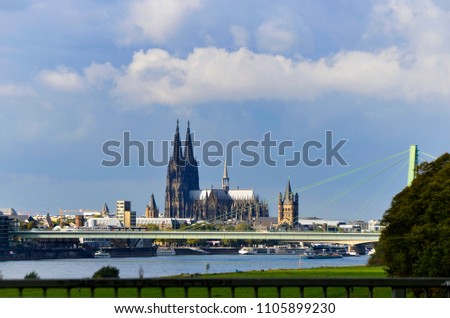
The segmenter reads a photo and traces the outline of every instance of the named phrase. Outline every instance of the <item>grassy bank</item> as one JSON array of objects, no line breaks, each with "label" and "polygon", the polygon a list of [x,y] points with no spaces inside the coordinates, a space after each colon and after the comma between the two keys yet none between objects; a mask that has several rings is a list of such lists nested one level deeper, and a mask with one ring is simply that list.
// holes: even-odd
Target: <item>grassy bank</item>
[{"label": "grassy bank", "polygon": [[[355,267],[330,267],[306,269],[239,272],[203,275],[196,276],[202,278],[222,278],[226,279],[241,278],[270,278],[274,279],[281,278],[348,278],[380,278],[385,277],[385,273],[382,267],[353,266]],[[253,297],[253,288],[236,288],[234,296],[244,298]],[[231,292],[229,288],[213,288],[212,293],[212,297],[231,297]],[[144,288],[142,291],[142,297],[161,297],[161,290],[154,288]],[[95,290],[95,297],[114,297],[114,290],[107,288],[100,288]],[[189,288],[189,297],[207,297],[207,290],[204,288]],[[70,296],[75,298],[82,297],[90,297],[90,290],[86,289],[71,289]],[[299,288],[282,288],[281,297],[299,297]],[[322,288],[305,288],[305,297],[322,297]],[[275,288],[259,288],[259,297],[276,297],[276,292]],[[342,288],[328,288],[328,297],[345,297],[345,290]],[[183,297],[183,290],[179,288],[166,288],[166,297]],[[119,289],[119,297],[136,297],[137,293],[136,289],[130,288]],[[368,297],[368,288],[354,288],[351,293],[351,297]],[[47,297],[66,297],[66,291],[58,289],[49,289],[47,292]],[[391,292],[389,288],[380,288],[374,290],[374,297],[390,297]],[[34,290],[30,289],[23,292],[24,297],[43,297],[43,292],[40,290]],[[18,290],[0,290],[0,297],[18,297]],[[178,278],[183,276],[174,276]]]}]

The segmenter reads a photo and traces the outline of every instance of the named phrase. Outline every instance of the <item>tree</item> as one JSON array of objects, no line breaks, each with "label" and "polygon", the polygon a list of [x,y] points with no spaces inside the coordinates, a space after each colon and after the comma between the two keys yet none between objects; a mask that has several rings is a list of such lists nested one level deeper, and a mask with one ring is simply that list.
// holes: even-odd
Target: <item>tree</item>
[{"label": "tree", "polygon": [[418,175],[411,185],[395,196],[390,207],[383,216],[383,222],[386,226],[382,233],[377,248],[377,252],[387,266],[387,271],[390,276],[405,277],[450,277],[450,271],[450,214],[450,154],[444,154],[433,162],[421,164],[418,168]]},{"label": "tree", "polygon": [[92,278],[119,278],[119,269],[115,268],[117,267],[109,266],[109,265],[101,268],[93,274]]},{"label": "tree", "polygon": [[251,231],[254,229],[245,222],[243,222],[238,224],[237,224],[234,229],[236,231],[241,231],[239,232],[247,231]]},{"label": "tree", "polygon": [[33,271],[25,275],[24,279],[40,279],[40,277],[37,273],[36,271]]},{"label": "tree", "polygon": [[149,231],[159,231],[159,226],[155,224],[148,224],[147,226],[146,224],[146,229]]}]

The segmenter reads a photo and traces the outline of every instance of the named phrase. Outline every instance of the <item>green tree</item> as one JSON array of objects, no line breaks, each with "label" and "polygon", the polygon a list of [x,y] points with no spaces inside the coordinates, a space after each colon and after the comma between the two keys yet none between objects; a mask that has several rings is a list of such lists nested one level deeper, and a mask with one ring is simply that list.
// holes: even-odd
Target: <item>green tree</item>
[{"label": "green tree", "polygon": [[119,278],[119,269],[115,268],[117,267],[109,266],[109,265],[101,268],[93,274],[92,278]]},{"label": "green tree", "polygon": [[33,271],[25,275],[24,279],[40,279],[40,277],[37,273],[36,271]]},{"label": "green tree", "polygon": [[254,229],[251,226],[244,222],[238,224],[234,227],[234,231],[238,231],[240,232],[247,231],[251,231]]},{"label": "green tree", "polygon": [[450,277],[450,271],[450,154],[444,154],[433,162],[421,164],[418,168],[418,175],[411,185],[395,196],[390,207],[383,216],[383,221],[386,226],[381,235],[377,250],[377,257],[381,258],[387,266],[387,271],[390,276],[405,277]]},{"label": "green tree", "polygon": [[155,224],[148,224],[147,226],[146,224],[146,229],[149,231],[159,231],[159,226]]}]

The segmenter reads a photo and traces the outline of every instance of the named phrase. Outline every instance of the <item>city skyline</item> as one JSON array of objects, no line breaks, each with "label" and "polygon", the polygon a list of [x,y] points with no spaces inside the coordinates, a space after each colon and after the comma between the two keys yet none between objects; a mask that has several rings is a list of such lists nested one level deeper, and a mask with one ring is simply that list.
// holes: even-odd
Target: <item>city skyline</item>
[{"label": "city skyline", "polygon": [[[450,30],[450,7],[445,1],[284,1],[240,2],[195,0],[183,1],[158,1],[154,0],[95,2],[62,1],[55,4],[45,0],[0,4],[0,145],[0,206],[13,207],[19,212],[56,212],[60,209],[100,209],[105,201],[111,208],[117,200],[130,200],[139,215],[143,214],[153,192],[160,211],[164,206],[165,177],[167,166],[139,166],[133,151],[130,166],[103,167],[101,161],[108,158],[102,151],[102,145],[109,140],[122,140],[126,131],[133,140],[152,141],[159,147],[166,140],[172,140],[176,120],[180,119],[180,130],[184,131],[189,120],[199,141],[215,140],[224,146],[232,141],[262,140],[268,131],[276,142],[292,141],[294,146],[285,155],[289,158],[308,141],[325,142],[327,131],[333,132],[333,141],[348,140],[339,152],[349,165],[344,167],[334,158],[331,165],[307,166],[302,162],[293,167],[259,164],[251,168],[238,165],[245,154],[238,154],[227,164],[231,187],[252,188],[269,203],[270,216],[276,216],[278,195],[290,179],[294,191],[408,149],[411,144],[417,144],[424,152],[437,156],[448,151],[450,85],[447,79],[450,72],[450,45],[445,40]],[[384,167],[375,167],[366,174],[355,174],[307,191],[299,191],[299,215],[339,219],[379,219],[395,194],[402,190],[407,181],[407,167],[401,164],[326,206],[327,199]],[[200,188],[220,187],[223,167],[199,165]],[[318,149],[311,157],[323,156],[323,149]],[[275,161],[284,163],[285,157],[277,154]]]}]

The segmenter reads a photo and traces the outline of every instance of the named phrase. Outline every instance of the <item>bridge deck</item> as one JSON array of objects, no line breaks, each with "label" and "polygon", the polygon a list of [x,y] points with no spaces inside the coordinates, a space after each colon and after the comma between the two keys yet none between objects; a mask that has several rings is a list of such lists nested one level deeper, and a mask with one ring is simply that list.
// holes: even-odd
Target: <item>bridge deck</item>
[{"label": "bridge deck", "polygon": [[110,239],[171,239],[176,240],[183,239],[241,239],[291,241],[322,242],[361,243],[378,242],[381,233],[340,233],[318,232],[231,232],[203,231],[199,232],[189,231],[143,231],[127,230],[99,231],[79,230],[77,231],[20,231],[14,232],[14,235],[23,238],[76,238],[93,239],[97,238]]}]

